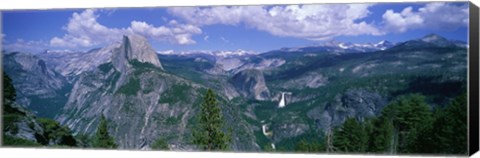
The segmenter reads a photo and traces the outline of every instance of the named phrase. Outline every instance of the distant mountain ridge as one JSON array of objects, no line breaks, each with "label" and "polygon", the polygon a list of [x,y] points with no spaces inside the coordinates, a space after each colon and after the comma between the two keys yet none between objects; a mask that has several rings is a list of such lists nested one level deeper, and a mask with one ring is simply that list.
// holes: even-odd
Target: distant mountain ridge
[{"label": "distant mountain ridge", "polygon": [[180,51],[175,51],[171,50],[161,51],[157,51],[158,54],[165,55],[176,55],[183,56],[200,54],[204,54],[213,56],[221,58],[222,57],[224,58],[238,56],[247,56],[259,54],[256,52],[239,49],[231,51],[232,50],[218,50],[214,51],[204,50],[200,50]]},{"label": "distant mountain ridge", "polygon": [[[204,60],[209,61],[219,62],[219,67],[226,71],[233,70],[243,65],[242,58],[270,54],[285,52],[317,53],[321,52],[338,53],[356,53],[382,51],[389,49],[398,45],[413,45],[422,46],[435,44],[439,46],[451,46],[466,47],[468,46],[466,42],[454,40],[449,40],[437,34],[428,34],[422,38],[410,40],[403,42],[394,43],[384,40],[374,43],[353,43],[349,42],[329,41],[319,44],[307,46],[288,48],[283,48],[260,53],[258,52],[244,50],[240,49],[236,50],[219,50],[215,51],[205,50],[176,51],[172,50],[160,51],[155,51],[152,47],[148,48],[150,51],[160,55],[176,56],[181,57],[198,57],[198,61]],[[86,52],[78,52],[69,50],[61,51],[46,51],[42,53],[38,53],[37,56],[47,62],[47,65],[51,67],[58,72],[67,77],[70,82],[74,80],[73,76],[77,76],[81,73],[85,71],[91,70],[103,63],[112,61],[110,57],[114,48],[118,47],[121,43],[115,43],[105,47],[93,49]],[[145,45],[146,39],[143,39],[140,45]],[[150,55],[147,60],[154,59],[153,55]],[[153,61],[154,65],[162,65]]]},{"label": "distant mountain ridge", "polygon": [[86,71],[89,71],[94,69],[101,64],[111,61],[111,54],[114,48],[119,46],[119,42],[114,44],[110,45],[103,48],[96,48],[86,52],[65,51],[53,50],[48,50],[44,52],[36,54],[38,57],[45,61],[47,61],[47,65],[67,78],[70,82],[74,82],[77,76]]},{"label": "distant mountain ridge", "polygon": [[377,43],[366,43],[360,44],[362,43],[341,42],[333,40],[322,43],[310,46],[299,47],[291,48],[281,48],[280,51],[299,52],[319,52],[317,51],[326,52],[370,52],[387,49],[395,45],[395,44],[385,40],[383,40]]},{"label": "distant mountain ridge", "polygon": [[465,42],[456,40],[449,40],[444,37],[441,36],[436,34],[429,34],[427,35],[422,37],[422,38],[410,40],[403,42],[400,43],[389,49],[392,49],[390,50],[405,49],[411,49],[426,48],[439,47],[444,48],[448,47],[452,47],[467,48],[468,46],[469,45]]}]

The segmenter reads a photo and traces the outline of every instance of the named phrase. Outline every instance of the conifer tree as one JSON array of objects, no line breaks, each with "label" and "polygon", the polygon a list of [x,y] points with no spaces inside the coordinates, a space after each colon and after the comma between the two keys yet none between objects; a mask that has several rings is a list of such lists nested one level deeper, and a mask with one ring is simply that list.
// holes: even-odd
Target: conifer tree
[{"label": "conifer tree", "polygon": [[399,97],[387,106],[382,112],[382,116],[386,117],[391,120],[394,126],[394,130],[399,132],[393,132],[394,137],[398,137],[398,142],[394,142],[394,146],[398,149],[392,149],[404,153],[418,153],[418,149],[420,149],[424,144],[418,139],[420,134],[431,124],[433,120],[432,113],[429,106],[426,102],[424,96],[417,94],[411,94]]},{"label": "conifer tree", "polygon": [[390,150],[393,136],[393,132],[394,128],[391,120],[390,120],[385,117],[382,116],[372,121],[373,125],[373,128],[370,134],[369,147],[368,151],[370,152],[381,153],[386,153]]},{"label": "conifer tree", "polygon": [[302,152],[318,152],[325,151],[324,143],[323,145],[321,142],[314,139],[312,140],[302,139],[296,143],[295,147],[295,151]]},{"label": "conifer tree", "polygon": [[224,121],[221,110],[219,106],[213,90],[209,89],[208,90],[204,98],[204,102],[201,104],[199,116],[199,126],[193,133],[194,140],[192,141],[196,144],[203,150],[211,151],[216,150],[227,150],[230,140],[230,135],[223,131]]},{"label": "conifer tree", "polygon": [[341,127],[335,130],[334,135],[333,145],[334,145],[337,150],[344,152],[364,152],[367,148],[368,137],[362,124],[358,123],[355,118],[348,118]]},{"label": "conifer tree", "polygon": [[109,135],[107,122],[104,116],[102,114],[100,121],[100,123],[98,127],[94,138],[93,145],[94,148],[103,148],[112,149],[117,148],[117,144],[115,142],[114,138]]},{"label": "conifer tree", "polygon": [[448,105],[442,112],[438,113],[437,117],[433,123],[433,128],[431,132],[433,135],[432,141],[434,142],[433,152],[439,153],[460,154],[467,154],[468,150],[467,137],[468,128],[467,121],[468,116],[467,113],[467,97],[466,93],[459,96]]}]

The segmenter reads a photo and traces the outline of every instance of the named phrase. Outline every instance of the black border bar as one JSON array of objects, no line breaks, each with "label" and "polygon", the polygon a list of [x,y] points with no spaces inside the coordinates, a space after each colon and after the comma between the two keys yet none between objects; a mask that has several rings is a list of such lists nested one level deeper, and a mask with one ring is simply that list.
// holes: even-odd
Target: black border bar
[{"label": "black border bar", "polygon": [[469,131],[468,135],[469,143],[469,155],[471,156],[479,150],[479,87],[479,40],[479,9],[474,3],[470,2],[469,11],[469,122],[468,120],[469,126]]}]

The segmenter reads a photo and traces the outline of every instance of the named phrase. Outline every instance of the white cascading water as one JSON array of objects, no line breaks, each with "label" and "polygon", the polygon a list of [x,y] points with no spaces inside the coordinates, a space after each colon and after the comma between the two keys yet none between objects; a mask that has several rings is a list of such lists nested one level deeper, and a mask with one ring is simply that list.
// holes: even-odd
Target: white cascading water
[{"label": "white cascading water", "polygon": [[282,92],[282,96],[280,101],[278,107],[281,108],[285,107],[285,92]]}]

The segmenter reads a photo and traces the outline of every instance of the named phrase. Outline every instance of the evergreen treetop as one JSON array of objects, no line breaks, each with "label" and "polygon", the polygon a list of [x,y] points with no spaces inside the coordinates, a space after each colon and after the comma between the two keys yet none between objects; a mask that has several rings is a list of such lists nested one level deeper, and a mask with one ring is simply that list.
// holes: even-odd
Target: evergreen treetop
[{"label": "evergreen treetop", "polygon": [[109,135],[107,121],[103,115],[102,115],[100,119],[100,121],[99,125],[95,134],[94,140],[92,145],[93,145],[94,148],[102,148],[113,149],[118,147],[116,143],[115,142],[114,138]]},{"label": "evergreen treetop", "polygon": [[224,121],[220,107],[214,93],[212,89],[208,89],[206,94],[204,98],[204,102],[201,104],[199,116],[199,124],[198,129],[193,132],[194,139],[194,143],[196,144],[203,150],[211,151],[216,150],[227,150],[230,140],[230,136],[224,132]]}]

